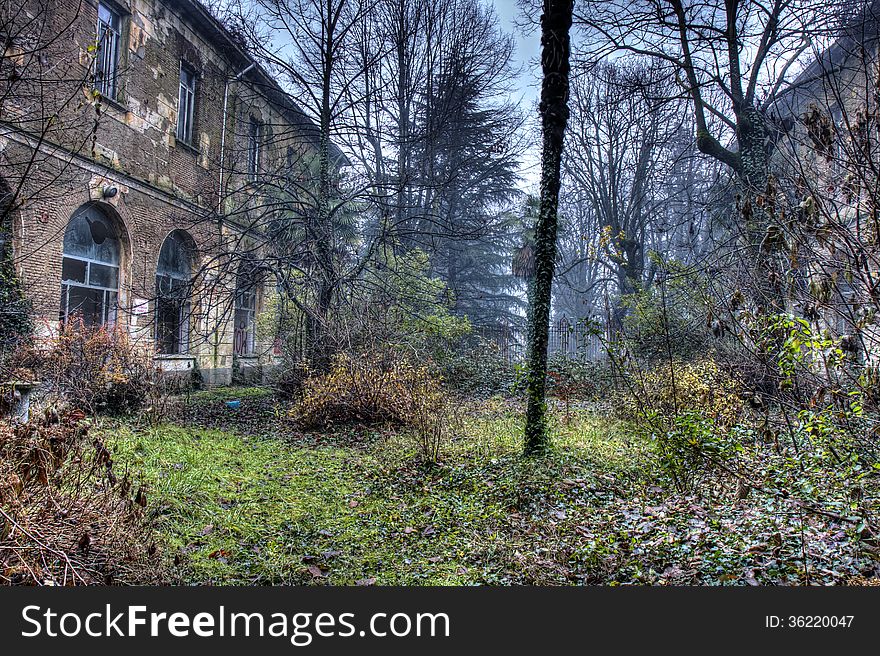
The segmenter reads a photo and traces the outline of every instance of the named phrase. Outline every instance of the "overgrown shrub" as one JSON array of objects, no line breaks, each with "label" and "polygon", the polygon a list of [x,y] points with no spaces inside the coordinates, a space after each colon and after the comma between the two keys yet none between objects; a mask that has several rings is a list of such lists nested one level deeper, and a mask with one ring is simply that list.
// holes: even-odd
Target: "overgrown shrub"
[{"label": "overgrown shrub", "polygon": [[707,324],[703,300],[705,283],[695,271],[674,260],[659,260],[655,254],[651,257],[663,272],[663,281],[646,290],[641,290],[621,298],[621,309],[624,313],[620,337],[628,350],[646,361],[657,361],[671,356],[681,360],[697,359],[714,340],[711,323]]},{"label": "overgrown shrub", "polygon": [[117,478],[110,453],[102,441],[89,435],[90,424],[82,411],[73,409],[62,411],[49,407],[44,416],[28,423],[14,425],[0,420],[0,583],[66,585],[151,582],[156,580],[155,545],[145,525],[142,510],[146,503],[146,492],[139,487],[135,492],[129,477]]},{"label": "overgrown shrub", "polygon": [[741,383],[712,359],[707,358],[691,362],[674,361],[656,365],[645,371],[629,371],[625,390],[615,396],[615,409],[619,415],[635,424],[637,429],[656,444],[660,470],[681,491],[690,489],[708,473],[717,470],[741,450],[741,430],[738,424],[744,414]]},{"label": "overgrown shrub", "polygon": [[271,369],[268,378],[268,383],[282,399],[301,399],[306,381],[310,378],[311,374],[309,368],[308,363],[299,358],[293,357],[285,357],[281,364]]},{"label": "overgrown shrub", "polygon": [[335,357],[327,374],[309,376],[304,382],[302,397],[290,412],[292,416],[302,427],[325,429],[329,426],[354,423],[368,425],[388,424],[407,428],[417,441],[423,457],[431,461],[437,461],[443,442],[449,437],[451,406],[438,375],[427,365],[413,363],[393,353],[385,354],[370,353],[362,355],[340,354]]},{"label": "overgrown shrub", "polygon": [[92,328],[73,318],[64,324],[55,338],[48,344],[23,348],[14,359],[21,369],[30,370],[34,379],[40,380],[42,393],[56,397],[72,407],[92,415],[101,412],[124,414],[135,412],[143,406],[158,377],[149,354],[136,346],[123,329],[107,327]]},{"label": "overgrown shrub", "polygon": [[444,379],[458,392],[469,396],[487,397],[497,394],[510,394],[514,392],[518,381],[517,367],[505,357],[498,345],[494,341],[478,336],[468,336],[452,348],[436,351],[435,359]]},{"label": "overgrown shrub", "polygon": [[597,362],[569,357],[563,353],[555,353],[548,358],[548,393],[564,402],[569,402],[573,400],[592,400],[604,398],[612,386],[611,372],[606,362]]},{"label": "overgrown shrub", "polygon": [[16,273],[12,262],[11,251],[11,238],[8,231],[4,230],[5,226],[0,225],[0,357],[12,350],[32,335],[33,327],[30,317],[30,304],[26,298],[21,282]]},{"label": "overgrown shrub", "polygon": [[676,418],[685,413],[697,413],[712,421],[720,428],[730,427],[736,423],[743,411],[740,383],[713,360],[708,358],[692,362],[677,361],[657,365],[644,372],[634,372],[630,374],[626,390],[617,396],[616,409],[625,419],[638,420],[650,416],[671,426]]},{"label": "overgrown shrub", "polygon": [[[719,427],[715,419],[700,412],[689,410],[676,415],[671,420],[671,426],[665,431],[662,424],[654,423],[658,428],[657,432],[652,434],[657,446],[660,467],[663,472],[680,491],[692,489],[703,476],[734,456],[739,452],[741,446],[737,438],[730,430]],[[651,426],[650,422],[644,426]]]}]

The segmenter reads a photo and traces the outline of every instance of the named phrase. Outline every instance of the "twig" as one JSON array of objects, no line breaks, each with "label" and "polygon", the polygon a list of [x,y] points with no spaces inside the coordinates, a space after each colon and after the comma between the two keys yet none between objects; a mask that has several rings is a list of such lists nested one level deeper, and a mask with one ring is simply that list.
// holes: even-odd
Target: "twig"
[{"label": "twig", "polygon": [[51,553],[63,559],[70,568],[74,578],[78,578],[84,586],[88,583],[81,577],[66,553],[56,550],[42,542],[16,521],[0,507],[0,514],[15,527],[34,542],[43,550]]}]

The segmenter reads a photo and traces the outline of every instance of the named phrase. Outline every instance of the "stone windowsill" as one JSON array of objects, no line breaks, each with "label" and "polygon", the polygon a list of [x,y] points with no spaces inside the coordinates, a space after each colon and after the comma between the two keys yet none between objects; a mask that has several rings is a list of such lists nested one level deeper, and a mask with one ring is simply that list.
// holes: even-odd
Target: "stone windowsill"
[{"label": "stone windowsill", "polygon": [[189,143],[179,140],[178,141],[175,136],[175,146],[180,147],[184,151],[188,152],[196,157],[200,157],[202,154],[200,150],[195,146]]},{"label": "stone windowsill", "polygon": [[107,97],[102,95],[100,102],[103,104],[119,113],[125,114],[129,111],[128,107],[119,100]]}]

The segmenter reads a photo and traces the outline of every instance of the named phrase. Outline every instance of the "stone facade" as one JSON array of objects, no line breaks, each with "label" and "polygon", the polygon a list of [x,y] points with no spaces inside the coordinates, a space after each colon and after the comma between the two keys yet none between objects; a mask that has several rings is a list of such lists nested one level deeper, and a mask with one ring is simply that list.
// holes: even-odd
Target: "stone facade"
[{"label": "stone facade", "polygon": [[874,2],[840,34],[834,43],[815,58],[781,94],[771,110],[786,129],[777,152],[777,167],[789,181],[796,181],[800,206],[791,221],[812,238],[807,247],[793,252],[790,260],[799,266],[803,296],[807,299],[799,310],[806,316],[814,315],[818,325],[838,337],[863,365],[880,366],[880,324],[874,314],[877,302],[876,282],[880,261],[875,234],[877,223],[877,188],[871,172],[877,170],[876,151],[880,89],[877,64],[880,47],[880,3]]},{"label": "stone facade", "polygon": [[[253,308],[236,312],[237,270],[240,252],[260,252],[259,225],[249,221],[247,209],[256,191],[255,158],[249,139],[255,139],[259,169],[314,150],[314,128],[274,80],[248,58],[232,36],[195,0],[120,0],[116,2],[25,0],[16,35],[4,55],[4,66],[18,71],[0,101],[0,191],[13,200],[5,214],[11,225],[15,265],[33,303],[36,320],[42,334],[53,334],[65,314],[64,280],[65,240],[72,218],[85,211],[105,218],[119,244],[118,279],[112,323],[126,330],[146,347],[156,349],[161,311],[157,275],[163,245],[172,233],[192,246],[190,281],[178,344],[155,356],[166,370],[197,370],[207,384],[229,384],[235,369],[258,377],[273,360],[273,336],[256,334],[256,320],[269,293],[263,277],[246,297]],[[99,40],[100,16],[113,16],[117,48],[112,89],[96,92],[101,83],[95,71],[108,50]],[[182,68],[196,79],[189,144],[180,140]],[[33,45],[48,34],[35,59]]]}]

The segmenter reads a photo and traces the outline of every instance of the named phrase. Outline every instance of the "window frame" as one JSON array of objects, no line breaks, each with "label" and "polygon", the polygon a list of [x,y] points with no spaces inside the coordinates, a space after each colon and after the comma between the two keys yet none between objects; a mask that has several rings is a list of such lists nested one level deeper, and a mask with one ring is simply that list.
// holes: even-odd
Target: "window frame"
[{"label": "window frame", "polygon": [[[177,140],[189,146],[193,144],[196,96],[198,83],[198,78],[195,67],[181,59],[179,77],[179,100],[176,135]],[[188,87],[185,81],[185,76],[189,77],[191,83]]]},{"label": "window frame", "polygon": [[[101,293],[100,316],[88,317],[79,312],[81,318],[86,325],[92,325],[90,320],[95,317],[98,326],[115,326],[118,316],[119,293],[122,273],[122,245],[117,231],[110,218],[98,210],[100,220],[108,226],[116,243],[116,263],[67,252],[62,245],[61,270],[61,296],[59,318],[62,324],[67,323],[71,317],[76,315],[80,306],[71,311],[70,298],[72,289],[82,289]],[[92,282],[92,271],[94,265],[112,270],[115,275],[115,287]],[[82,264],[82,280],[71,278],[65,278],[64,271],[70,261]],[[83,214],[89,212],[88,208],[72,215],[68,222],[66,230],[70,230],[71,224]]]},{"label": "window frame", "polygon": [[[239,285],[235,292],[233,312],[233,351],[236,356],[243,357],[253,357],[256,353],[256,321],[258,298],[258,284],[248,281],[243,285]],[[245,325],[243,329],[238,328],[239,315],[243,317]]]},{"label": "window frame", "polygon": [[[116,6],[106,2],[98,2],[97,9],[96,42],[97,46],[94,70],[94,88],[101,96],[110,100],[116,101],[119,91],[120,46],[122,42],[124,14]],[[107,32],[110,32],[109,50],[104,43]],[[102,12],[106,13],[110,19],[108,23],[102,16]]]},{"label": "window frame", "polygon": [[[192,291],[193,269],[195,261],[195,252],[190,235],[183,231],[175,230],[167,235],[161,245],[155,275],[156,300],[154,306],[154,338],[158,356],[189,356],[190,342],[190,321],[192,306]],[[174,271],[160,270],[163,250],[172,238],[176,243],[181,255],[187,257],[186,270]],[[173,331],[162,329],[166,324],[162,317],[167,312],[170,316],[176,313]]]},{"label": "window frame", "polygon": [[250,115],[248,125],[248,160],[247,164],[248,170],[248,179],[252,182],[256,182],[259,177],[262,160],[261,146],[264,138],[264,133],[265,127],[263,122],[253,115]]}]

